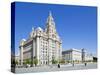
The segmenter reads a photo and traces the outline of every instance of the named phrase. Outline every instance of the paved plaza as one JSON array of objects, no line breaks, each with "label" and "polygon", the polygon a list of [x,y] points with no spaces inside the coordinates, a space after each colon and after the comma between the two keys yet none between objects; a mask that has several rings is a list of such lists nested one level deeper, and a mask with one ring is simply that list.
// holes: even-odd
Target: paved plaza
[{"label": "paved plaza", "polygon": [[96,69],[97,68],[97,64],[95,63],[89,63],[85,66],[84,64],[74,64],[74,66],[71,64],[64,65],[60,65],[60,68],[57,67],[57,65],[52,66],[48,66],[36,67],[22,68],[16,68],[15,71],[17,73],[24,73],[37,72],[44,72],[57,71],[64,71],[73,70],[77,70],[90,69]]}]

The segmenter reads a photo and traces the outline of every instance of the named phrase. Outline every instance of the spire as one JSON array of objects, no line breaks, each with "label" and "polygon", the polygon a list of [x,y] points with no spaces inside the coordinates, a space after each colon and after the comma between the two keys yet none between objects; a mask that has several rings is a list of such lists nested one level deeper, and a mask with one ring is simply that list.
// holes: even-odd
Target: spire
[{"label": "spire", "polygon": [[32,27],[32,31],[30,32],[30,36],[28,37],[32,37],[34,32],[34,27]]},{"label": "spire", "polygon": [[46,25],[47,25],[46,29],[45,29],[47,33],[51,32],[49,33],[53,32],[51,33],[56,33],[55,23],[53,18],[52,15],[51,11],[49,11],[49,15],[47,19]]},{"label": "spire", "polygon": [[32,31],[34,31],[34,27],[32,27]]},{"label": "spire", "polygon": [[47,23],[52,22],[53,22],[53,19],[51,11],[49,11],[49,15],[47,19]]},{"label": "spire", "polygon": [[49,12],[49,16],[53,17],[52,16],[52,14],[50,10]]}]

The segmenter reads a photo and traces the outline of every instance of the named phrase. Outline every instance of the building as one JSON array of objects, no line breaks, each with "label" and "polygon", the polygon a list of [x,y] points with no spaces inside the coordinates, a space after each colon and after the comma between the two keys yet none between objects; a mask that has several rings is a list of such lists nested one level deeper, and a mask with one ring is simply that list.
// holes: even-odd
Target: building
[{"label": "building", "polygon": [[64,51],[62,51],[62,57],[65,61],[66,62],[73,63],[74,62],[78,63],[88,61],[93,61],[93,56],[85,51],[84,49],[75,49],[74,48]]},{"label": "building", "polygon": [[26,59],[31,59],[29,60],[34,61],[34,57],[37,59],[38,63],[37,65],[44,65],[49,64],[49,65],[53,63],[51,62],[53,59],[58,61],[58,63],[62,56],[62,42],[56,30],[55,23],[53,18],[51,12],[49,12],[49,16],[48,16],[46,24],[46,28],[44,30],[40,27],[36,28],[37,29],[32,28],[32,32],[30,34],[29,38],[27,40],[23,39],[21,40],[19,48],[20,50],[20,64],[23,65],[23,63],[24,63]]},{"label": "building", "polygon": [[65,61],[66,62],[72,63],[74,61],[78,61],[79,63],[82,59],[82,54],[79,50],[75,49],[70,49],[62,52],[62,57]]}]

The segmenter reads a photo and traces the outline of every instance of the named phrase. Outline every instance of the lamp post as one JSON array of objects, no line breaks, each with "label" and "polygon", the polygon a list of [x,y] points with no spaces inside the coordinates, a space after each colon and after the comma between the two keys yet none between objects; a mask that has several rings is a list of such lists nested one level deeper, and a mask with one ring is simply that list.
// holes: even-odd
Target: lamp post
[{"label": "lamp post", "polygon": [[86,62],[85,61],[85,49],[83,47],[82,52],[82,63]]}]

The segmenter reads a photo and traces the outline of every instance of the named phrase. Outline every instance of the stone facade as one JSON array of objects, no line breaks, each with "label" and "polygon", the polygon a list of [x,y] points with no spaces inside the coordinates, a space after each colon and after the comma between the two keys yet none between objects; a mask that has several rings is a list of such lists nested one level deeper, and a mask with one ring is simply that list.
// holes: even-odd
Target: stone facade
[{"label": "stone facade", "polygon": [[59,61],[61,59],[62,55],[62,42],[56,30],[55,23],[53,18],[51,12],[49,12],[49,15],[47,19],[46,26],[45,30],[44,31],[41,27],[35,28],[37,29],[32,28],[32,32],[30,34],[29,38],[27,40],[23,39],[21,40],[19,48],[20,48],[20,64],[23,65],[23,62],[27,59],[29,59],[33,61],[34,59],[34,57],[36,57],[38,61],[38,65],[41,65],[52,64],[51,60],[52,61],[54,59]]},{"label": "stone facade", "polygon": [[92,61],[93,60],[93,56],[85,51],[84,49],[79,49],[81,50],[76,49],[72,48],[74,49],[70,49],[62,52],[62,58],[66,61],[70,61],[68,62],[73,63],[74,60],[74,62],[78,62],[81,63],[79,62]]}]

